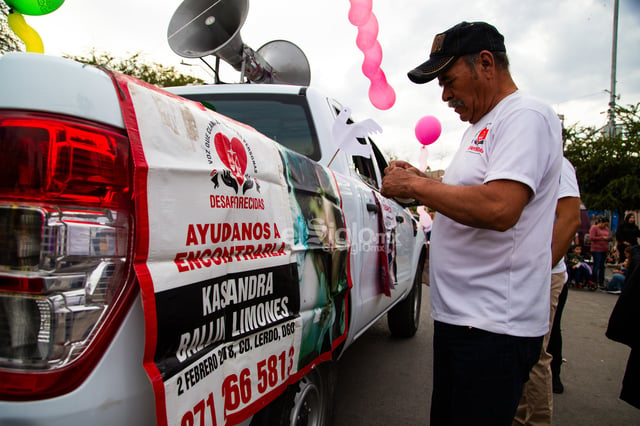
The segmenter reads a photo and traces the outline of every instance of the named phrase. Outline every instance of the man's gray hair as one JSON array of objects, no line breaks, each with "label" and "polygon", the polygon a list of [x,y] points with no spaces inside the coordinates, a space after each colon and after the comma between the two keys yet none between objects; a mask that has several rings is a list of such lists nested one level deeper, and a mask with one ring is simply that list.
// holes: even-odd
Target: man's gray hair
[{"label": "man's gray hair", "polygon": [[[494,51],[490,53],[494,56],[495,63],[498,68],[508,70],[509,68],[509,60],[506,52],[500,51]],[[472,70],[474,70],[475,64],[479,58],[480,52],[463,56],[464,60],[470,68]]]}]

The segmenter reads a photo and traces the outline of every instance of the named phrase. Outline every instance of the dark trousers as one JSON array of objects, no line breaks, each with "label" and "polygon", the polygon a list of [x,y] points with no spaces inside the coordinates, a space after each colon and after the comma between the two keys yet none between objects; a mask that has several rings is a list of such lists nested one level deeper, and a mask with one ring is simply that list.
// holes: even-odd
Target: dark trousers
[{"label": "dark trousers", "polygon": [[626,255],[624,251],[627,246],[624,244],[619,244],[618,246],[617,244],[618,258],[618,263],[620,263],[620,264],[624,262],[626,258]]},{"label": "dark trousers", "polygon": [[569,280],[573,281],[577,284],[581,285],[585,285],[592,280],[592,277],[587,266],[582,265],[576,268],[570,267],[568,270]]},{"label": "dark trousers", "polygon": [[640,409],[640,360],[638,356],[638,349],[632,348],[630,354],[625,372],[620,398],[635,407]]},{"label": "dark trousers", "polygon": [[594,282],[600,286],[604,286],[605,272],[605,263],[607,255],[607,252],[592,252],[593,261],[592,272],[592,278]]},{"label": "dark trousers", "polygon": [[434,326],[433,388],[430,425],[435,426],[492,426],[511,425],[522,394],[523,385],[528,379],[530,370],[540,357],[543,336],[533,338],[502,335],[464,326],[455,326],[435,321]]},{"label": "dark trousers", "polygon": [[549,340],[547,347],[547,352],[552,355],[551,368],[553,377],[559,377],[562,363],[562,342],[561,325],[562,315],[566,302],[568,294],[568,283],[565,283],[559,297]]}]

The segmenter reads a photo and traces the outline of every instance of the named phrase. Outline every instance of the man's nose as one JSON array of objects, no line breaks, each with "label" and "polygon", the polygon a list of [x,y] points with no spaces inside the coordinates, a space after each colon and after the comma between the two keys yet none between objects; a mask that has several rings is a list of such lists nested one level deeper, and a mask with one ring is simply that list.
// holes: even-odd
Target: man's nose
[{"label": "man's nose", "polygon": [[453,93],[452,95],[451,91],[446,88],[443,87],[442,92],[442,100],[445,102],[447,102],[453,98]]}]

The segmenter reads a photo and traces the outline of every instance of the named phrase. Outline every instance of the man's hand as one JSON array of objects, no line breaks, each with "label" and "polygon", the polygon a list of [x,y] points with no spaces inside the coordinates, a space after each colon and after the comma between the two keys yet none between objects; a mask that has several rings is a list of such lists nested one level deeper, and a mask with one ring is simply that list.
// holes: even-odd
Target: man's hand
[{"label": "man's hand", "polygon": [[[400,199],[416,199],[415,195],[411,195],[415,192],[416,185],[425,184],[432,182],[441,181],[441,176],[434,180],[431,175],[424,173],[409,163],[404,161],[392,161],[389,166],[384,170],[385,174],[382,183],[381,193],[385,196]],[[417,179],[421,182],[416,182]]]},{"label": "man's hand", "polygon": [[418,177],[419,170],[412,168],[407,168],[394,166],[390,166],[385,169],[385,175],[382,182],[381,193],[387,197],[407,199],[408,198],[415,198],[412,194],[412,180]]},{"label": "man's hand", "polygon": [[441,182],[445,172],[443,171],[445,170],[437,170],[433,171],[429,171],[424,173],[425,176],[430,178],[438,180]]},{"label": "man's hand", "polygon": [[388,167],[384,171],[385,175],[390,171],[397,168],[403,169],[407,171],[410,171],[416,175],[424,177],[424,173],[423,173],[418,169],[409,163],[404,161],[399,160],[395,160],[390,162]]}]

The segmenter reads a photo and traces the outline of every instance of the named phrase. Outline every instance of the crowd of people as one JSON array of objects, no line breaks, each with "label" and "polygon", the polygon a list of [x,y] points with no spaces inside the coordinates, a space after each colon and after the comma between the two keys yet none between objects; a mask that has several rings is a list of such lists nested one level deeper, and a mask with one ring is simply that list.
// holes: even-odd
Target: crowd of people
[{"label": "crowd of people", "polygon": [[[432,317],[434,321],[433,352],[433,383],[430,419],[431,425],[517,425],[550,424],[553,405],[553,382],[551,360],[555,355],[548,352],[558,305],[567,280],[565,257],[580,223],[580,197],[573,166],[562,156],[562,124],[553,109],[518,88],[511,75],[503,35],[493,26],[485,22],[462,22],[434,36],[428,60],[407,73],[412,83],[423,84],[437,79],[442,91],[441,99],[459,115],[460,120],[469,123],[458,149],[444,175],[435,178],[405,161],[392,161],[386,169],[381,190],[383,195],[400,199],[412,199],[436,212],[430,235],[429,278]],[[604,267],[611,238],[607,220],[602,218],[590,233],[592,264],[580,260],[574,248],[573,258],[591,269],[568,270],[573,275],[581,273],[604,287]]]},{"label": "crowd of people", "polygon": [[[609,219],[603,216],[595,217],[589,232],[589,247],[587,257],[583,251],[583,246],[577,238],[573,243],[566,257],[568,276],[568,284],[577,288],[588,288],[594,290],[598,289],[613,294],[620,294],[628,265],[630,248],[638,243],[640,236],[640,230],[635,223],[635,213],[627,213],[623,222],[618,225],[615,233],[611,233]],[[607,264],[613,267],[612,276],[608,281],[605,277],[605,271]]]},{"label": "crowd of people", "polygon": [[567,280],[559,298],[559,302],[554,319],[551,323],[551,335],[547,349],[552,355],[551,367],[552,379],[552,388],[554,393],[563,393],[564,389],[560,376],[563,359],[562,354],[562,345],[561,324],[563,308],[566,302],[569,287],[586,288],[593,290],[599,289],[612,294],[621,294],[629,266],[630,250],[632,246],[636,246],[640,237],[640,229],[635,226],[635,216],[632,212],[625,216],[624,223],[619,225],[615,233],[615,244],[611,244],[611,239],[609,233],[609,219],[596,215],[589,231],[589,241],[595,237],[607,242],[605,248],[604,244],[596,246],[600,253],[600,261],[605,258],[604,253],[611,253],[611,248],[616,246],[617,252],[612,260],[610,255],[605,257],[614,265],[611,280],[604,279],[606,264],[600,266],[602,270],[603,280],[599,287],[596,283],[597,277],[592,267],[595,263],[595,257],[587,259],[583,254],[583,246],[577,234],[565,258],[567,269]]}]

